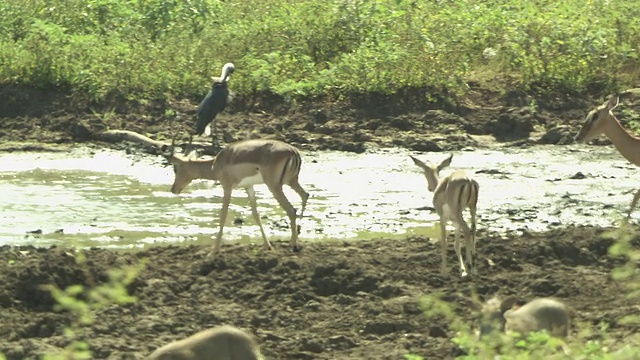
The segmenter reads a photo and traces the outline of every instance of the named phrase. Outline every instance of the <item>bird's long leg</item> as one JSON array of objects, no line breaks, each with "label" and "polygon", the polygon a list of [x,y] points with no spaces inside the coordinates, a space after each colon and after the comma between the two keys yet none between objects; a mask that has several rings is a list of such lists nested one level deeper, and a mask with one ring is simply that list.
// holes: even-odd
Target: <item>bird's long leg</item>
[{"label": "bird's long leg", "polygon": [[216,122],[215,120],[211,123],[212,143],[212,144],[215,150],[221,149],[220,148],[220,144],[218,139]]}]

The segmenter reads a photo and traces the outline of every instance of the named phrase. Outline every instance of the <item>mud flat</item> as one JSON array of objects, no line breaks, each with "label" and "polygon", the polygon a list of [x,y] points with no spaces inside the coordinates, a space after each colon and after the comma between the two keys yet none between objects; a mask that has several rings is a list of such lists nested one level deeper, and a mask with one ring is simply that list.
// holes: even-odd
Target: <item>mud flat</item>
[{"label": "mud flat", "polygon": [[[86,250],[86,262],[78,264],[71,249],[4,246],[0,248],[0,324],[0,350],[11,360],[36,358],[40,354],[65,346],[68,342],[62,332],[72,319],[71,314],[53,311],[54,300],[39,285],[54,284],[62,288],[75,284],[91,287],[106,282],[107,270],[147,262],[128,290],[138,299],[134,304],[107,307],[97,312],[97,322],[82,329],[96,359],[142,359],[158,346],[215,325],[229,323],[254,333],[268,359],[401,359],[407,352],[433,359],[452,358],[456,347],[449,341],[455,334],[444,318],[427,318],[420,309],[419,300],[422,295],[439,293],[471,327],[474,319],[466,297],[474,291],[484,298],[495,294],[519,294],[524,297],[553,296],[560,298],[575,310],[577,321],[596,328],[603,322],[610,323],[609,336],[615,343],[640,329],[618,323],[621,317],[638,312],[636,302],[625,298],[624,286],[611,279],[611,270],[623,262],[606,254],[613,241],[606,236],[607,229],[595,227],[568,227],[547,232],[508,236],[486,233],[479,233],[479,278],[460,280],[452,260],[449,275],[440,276],[437,244],[420,237],[395,240],[341,241],[307,244],[299,255],[290,253],[285,242],[276,242],[275,251],[265,253],[258,245],[224,244],[222,256],[209,263],[203,261],[207,249],[199,246],[156,246],[132,252],[97,249]],[[454,254],[452,245],[448,252],[453,261]]]}]

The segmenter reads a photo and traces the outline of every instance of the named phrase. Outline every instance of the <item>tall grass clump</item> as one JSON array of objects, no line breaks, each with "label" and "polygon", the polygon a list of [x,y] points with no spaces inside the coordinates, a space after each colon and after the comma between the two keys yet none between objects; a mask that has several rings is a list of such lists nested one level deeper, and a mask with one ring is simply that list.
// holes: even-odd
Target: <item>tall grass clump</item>
[{"label": "tall grass clump", "polygon": [[486,82],[500,90],[515,89],[545,93],[562,92],[609,91],[638,80],[638,51],[640,44],[640,7],[625,1],[568,0],[560,2],[538,0],[434,1],[382,0],[344,0],[283,2],[278,0],[30,0],[5,0],[0,5],[0,85],[20,84],[87,94],[98,101],[111,93],[130,98],[160,98],[189,95],[201,95],[206,92],[211,76],[217,75],[223,63],[234,62],[238,70],[234,75],[233,86],[239,95],[267,91],[286,96],[342,95],[371,92],[391,93],[405,87],[424,87],[434,92],[462,94],[470,81]]}]

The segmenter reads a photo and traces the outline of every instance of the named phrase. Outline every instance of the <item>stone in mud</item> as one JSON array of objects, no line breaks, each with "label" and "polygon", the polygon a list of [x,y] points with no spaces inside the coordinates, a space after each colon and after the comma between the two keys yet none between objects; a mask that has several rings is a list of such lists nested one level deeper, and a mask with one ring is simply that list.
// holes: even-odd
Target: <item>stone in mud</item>
[{"label": "stone in mud", "polygon": [[353,348],[357,346],[356,342],[350,338],[344,335],[336,335],[328,338],[326,342],[328,346],[334,349],[348,349]]},{"label": "stone in mud", "polygon": [[548,130],[540,139],[540,143],[545,144],[553,144],[564,145],[571,144],[575,141],[573,139],[575,135],[575,128],[571,126],[567,125],[559,125]]},{"label": "stone in mud", "polygon": [[410,149],[415,151],[426,152],[440,152],[444,150],[434,141],[426,139],[419,139],[409,138],[404,142],[404,146]]},{"label": "stone in mud", "polygon": [[407,131],[411,130],[415,128],[415,124],[409,119],[405,117],[396,117],[394,118],[393,118],[389,121],[389,125],[394,128],[403,131]]},{"label": "stone in mud", "polygon": [[509,141],[523,139],[527,138],[534,128],[535,118],[527,108],[509,108],[498,115],[497,119],[488,122],[485,128],[485,132],[492,134],[498,141]]}]

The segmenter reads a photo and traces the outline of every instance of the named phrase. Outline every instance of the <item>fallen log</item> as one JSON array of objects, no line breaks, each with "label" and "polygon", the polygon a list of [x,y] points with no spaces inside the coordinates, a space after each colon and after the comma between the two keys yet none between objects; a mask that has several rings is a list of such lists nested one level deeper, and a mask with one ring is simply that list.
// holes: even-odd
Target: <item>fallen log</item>
[{"label": "fallen log", "polygon": [[[171,143],[152,139],[142,134],[128,130],[106,130],[94,135],[94,139],[111,143],[116,143],[126,141],[150,147],[162,151],[163,147],[168,147],[172,146]],[[195,150],[199,153],[210,155],[215,155],[220,149],[213,146],[209,143],[205,142],[182,142],[184,143],[174,145],[186,149],[188,147],[190,152]]]},{"label": "fallen log", "polygon": [[133,131],[125,130],[108,130],[95,134],[95,138],[102,141],[114,143],[118,142],[127,141],[136,143],[160,149],[164,146],[170,146],[170,143],[165,142],[152,139],[142,134]]}]

